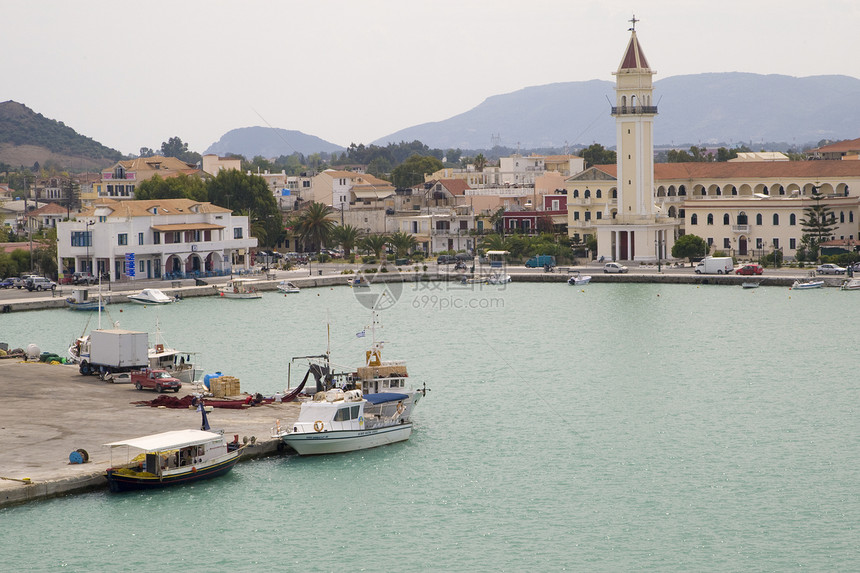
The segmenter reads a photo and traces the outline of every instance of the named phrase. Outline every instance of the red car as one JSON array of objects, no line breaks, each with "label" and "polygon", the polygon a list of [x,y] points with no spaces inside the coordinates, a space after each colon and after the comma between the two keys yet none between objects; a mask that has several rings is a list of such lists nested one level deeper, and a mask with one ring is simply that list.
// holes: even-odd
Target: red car
[{"label": "red car", "polygon": [[742,267],[738,268],[735,272],[735,274],[740,275],[761,275],[763,272],[763,267],[759,264],[747,264]]}]

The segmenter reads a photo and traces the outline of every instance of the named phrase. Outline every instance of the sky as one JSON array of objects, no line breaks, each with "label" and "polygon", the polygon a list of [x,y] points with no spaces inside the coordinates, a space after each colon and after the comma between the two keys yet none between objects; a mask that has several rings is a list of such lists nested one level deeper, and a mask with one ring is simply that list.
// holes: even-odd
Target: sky
[{"label": "sky", "polygon": [[531,86],[598,79],[611,82],[629,38],[630,19],[635,13],[637,35],[657,79],[679,75],[736,71],[801,77],[834,74],[860,77],[860,0],[638,0],[493,0],[195,0],[130,2],[107,0],[0,0],[3,25],[1,60],[0,101],[13,100],[125,154],[137,154],[142,146],[159,150],[161,143],[176,135],[200,153],[231,129],[260,125],[302,131],[342,146],[371,142],[403,128],[446,119],[474,108],[487,98]]}]

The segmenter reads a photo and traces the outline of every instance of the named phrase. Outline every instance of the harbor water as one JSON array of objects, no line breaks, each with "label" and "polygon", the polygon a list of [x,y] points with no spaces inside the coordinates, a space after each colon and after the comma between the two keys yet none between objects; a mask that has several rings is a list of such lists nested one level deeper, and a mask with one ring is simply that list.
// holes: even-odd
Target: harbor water
[{"label": "harbor water", "polygon": [[[428,283],[392,287],[380,312],[386,359],[406,359],[412,385],[430,389],[414,413],[415,431],[410,441],[361,452],[309,458],[283,455],[241,463],[224,478],[163,491],[120,494],[99,491],[0,509],[0,544],[5,571],[183,570],[188,571],[623,571],[860,571],[860,436],[857,345],[860,333],[856,312],[860,294],[830,289],[800,292],[786,288],[643,284],[519,284],[465,287]],[[155,331],[157,321],[168,345],[191,351],[206,372],[220,371],[239,378],[244,391],[270,393],[286,388],[289,357],[323,353],[329,336],[333,361],[346,366],[361,362],[370,339],[370,313],[358,290],[336,287],[304,290],[296,295],[265,294],[261,300],[187,299],[164,308],[111,304],[101,326],[117,321],[123,329]],[[66,309],[2,314],[0,341],[60,353],[98,318]],[[292,385],[305,373],[297,364]]]}]

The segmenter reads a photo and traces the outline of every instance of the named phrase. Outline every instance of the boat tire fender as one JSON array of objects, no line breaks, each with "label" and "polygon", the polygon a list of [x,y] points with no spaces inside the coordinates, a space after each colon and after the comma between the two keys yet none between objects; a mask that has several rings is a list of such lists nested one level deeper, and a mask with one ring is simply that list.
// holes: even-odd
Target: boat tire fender
[{"label": "boat tire fender", "polygon": [[319,421],[315,421],[314,425],[314,429],[316,432],[320,432],[324,429],[324,425],[323,422],[318,420]]}]

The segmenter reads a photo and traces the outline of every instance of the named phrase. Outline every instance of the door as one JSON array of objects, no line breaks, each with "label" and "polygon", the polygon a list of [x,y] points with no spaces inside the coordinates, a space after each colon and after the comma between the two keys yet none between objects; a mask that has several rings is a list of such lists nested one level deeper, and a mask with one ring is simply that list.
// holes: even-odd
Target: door
[{"label": "door", "polygon": [[739,240],[739,255],[743,256],[747,255],[747,239],[744,237],[740,237]]}]

